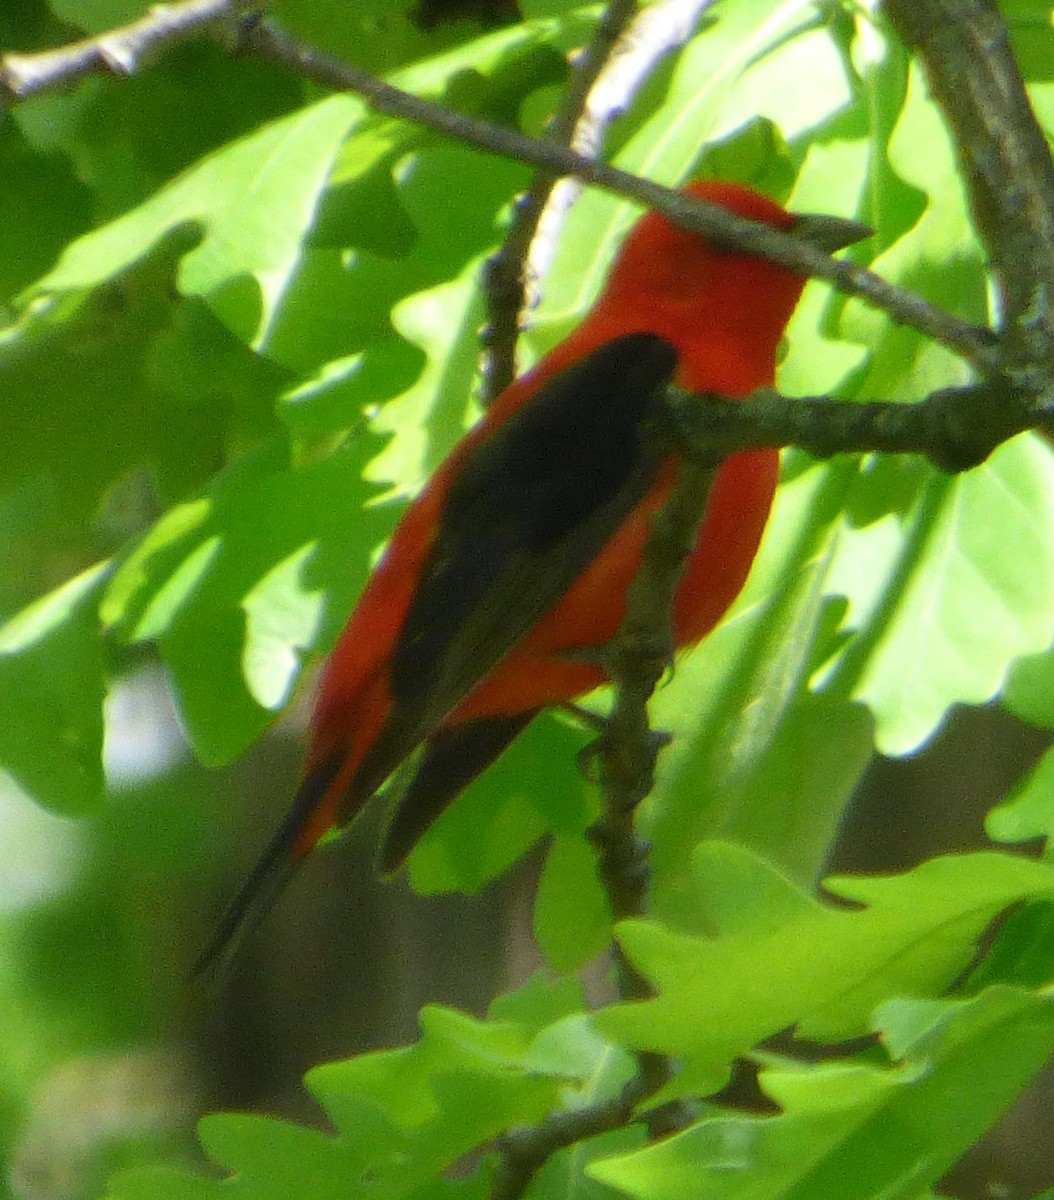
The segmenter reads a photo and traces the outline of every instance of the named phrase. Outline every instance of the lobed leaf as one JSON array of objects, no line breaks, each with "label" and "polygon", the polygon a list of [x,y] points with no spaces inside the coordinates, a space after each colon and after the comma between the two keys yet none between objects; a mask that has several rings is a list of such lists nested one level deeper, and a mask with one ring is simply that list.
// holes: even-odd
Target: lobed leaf
[{"label": "lobed leaf", "polygon": [[590,1175],[638,1200],[684,1199],[731,1200],[920,1200],[1042,1066],[1054,1048],[1054,1010],[1050,998],[1007,988],[993,988],[968,1001],[894,1000],[876,1013],[876,1030],[897,1062],[889,1068],[843,1060],[809,1066],[794,1064],[775,1065],[761,1071],[760,1084],[782,1110],[778,1116],[724,1115],[707,1118],[674,1137],[632,1153],[592,1163]]},{"label": "lobed leaf", "polygon": [[1004,854],[984,853],[934,859],[899,877],[828,879],[825,887],[835,897],[859,907],[838,907],[815,899],[745,849],[716,843],[700,847],[695,854],[696,928],[710,935],[684,933],[647,920],[623,922],[616,930],[627,956],[657,990],[657,998],[633,1005],[617,1005],[596,1016],[599,1029],[617,1041],[684,1059],[686,1068],[675,1084],[679,1094],[712,1092],[721,1086],[733,1059],[782,1029],[794,1026],[802,1037],[829,1042],[862,1036],[875,1006],[894,995],[937,995],[970,963],[982,934],[999,913],[1023,899],[1048,896],[1054,879],[1048,867]]}]

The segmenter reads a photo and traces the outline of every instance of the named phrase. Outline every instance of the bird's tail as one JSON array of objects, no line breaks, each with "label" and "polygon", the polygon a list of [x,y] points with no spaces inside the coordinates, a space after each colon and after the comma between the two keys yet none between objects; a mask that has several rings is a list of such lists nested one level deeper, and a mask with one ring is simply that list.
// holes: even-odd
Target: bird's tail
[{"label": "bird's tail", "polygon": [[224,911],[211,937],[191,969],[190,981],[201,982],[222,978],[229,968],[246,936],[259,925],[292,877],[304,855],[296,849],[306,823],[340,772],[342,764],[341,756],[335,755],[320,764],[304,778],[291,809],[240,890]]},{"label": "bird's tail", "polygon": [[479,718],[438,730],[428,739],[408,785],[396,802],[378,854],[378,868],[383,876],[391,876],[400,868],[426,831],[473,780],[490,766],[537,715],[538,709],[516,714]]}]

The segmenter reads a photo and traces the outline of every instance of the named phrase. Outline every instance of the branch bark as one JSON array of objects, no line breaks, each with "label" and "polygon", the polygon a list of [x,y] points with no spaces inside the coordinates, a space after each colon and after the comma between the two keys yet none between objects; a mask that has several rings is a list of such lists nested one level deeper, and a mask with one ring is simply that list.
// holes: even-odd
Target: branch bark
[{"label": "branch bark", "polygon": [[842,453],[922,454],[941,470],[953,473],[979,466],[1004,441],[1031,428],[1046,433],[1054,431],[1054,410],[1035,407],[1032,393],[1016,391],[1006,382],[995,381],[935,392],[919,403],[878,402],[844,403],[825,397],[790,398],[771,391],[757,392],[745,401],[672,392],[666,400],[683,452],[703,465],[741,450],[794,446],[822,459]]},{"label": "branch bark", "polygon": [[[658,0],[638,15],[636,1],[612,0],[592,42],[583,53],[559,111],[547,133],[547,140],[565,145],[595,160],[611,120],[627,107],[636,91],[666,54],[683,42],[712,0]],[[535,301],[532,291],[547,271],[567,212],[582,188],[578,180],[542,169],[516,205],[512,227],[501,249],[489,261],[483,278],[491,316],[484,334],[482,400],[485,405],[510,383],[515,373],[515,351],[523,311]]]},{"label": "branch bark", "polygon": [[690,199],[675,190],[587,158],[566,147],[531,138],[512,130],[467,117],[397,88],[360,69],[288,37],[263,21],[251,20],[245,23],[244,46],[248,51],[286,65],[303,76],[332,89],[353,91],[364,98],[376,111],[416,122],[437,132],[486,151],[579,178],[592,185],[629,198],[664,214],[677,225],[727,245],[760,255],[803,276],[823,279],[847,294],[854,295],[956,351],[985,374],[1000,372],[1003,356],[992,330],[963,321],[850,261],[833,258],[788,234],[747,221],[721,208]]},{"label": "branch bark", "polygon": [[[486,406],[511,383],[516,373],[515,354],[522,312],[527,305],[532,281],[529,258],[547,206],[560,177],[551,171],[539,170],[525,193],[516,200],[512,225],[500,250],[489,259],[482,277],[488,304],[489,320],[482,336],[483,356],[481,399]],[[580,55],[560,105],[546,131],[547,139],[593,156],[597,145],[582,131],[583,117],[591,92],[623,32],[637,11],[637,0],[610,0],[602,15],[593,39]]]},{"label": "branch bark", "polygon": [[1054,169],[1047,141],[1033,114],[1004,21],[994,0],[885,0],[888,17],[907,46],[918,54],[935,100],[944,115],[962,165],[961,175],[970,197],[978,232],[986,247],[1002,299],[1007,375],[1034,392],[1050,392],[1054,377]]},{"label": "branch bark", "polygon": [[[754,252],[804,276],[822,279],[955,350],[984,374],[1000,374],[1005,355],[993,331],[958,319],[850,261],[833,259],[792,236],[748,222],[724,210],[686,198],[678,192],[585,157],[568,148],[464,116],[399,89],[349,64],[297,41],[264,23],[254,5],[239,27],[241,49],[281,64],[326,87],[357,92],[377,111],[414,122],[488,152],[523,161],[559,175],[570,175],[663,212],[672,222],[727,245]],[[9,104],[19,102],[100,71],[123,76],[140,69],[146,51],[158,50],[195,33],[214,30],[245,9],[234,0],[185,0],[156,7],[139,22],[88,41],[35,55],[7,55],[0,63],[0,90]],[[926,0],[933,5],[953,0]]]},{"label": "branch bark", "polygon": [[68,86],[92,74],[108,74],[119,77],[127,77],[139,71],[150,54],[220,26],[234,36],[238,16],[245,7],[244,0],[182,0],[178,3],[155,5],[146,16],[131,24],[73,44],[37,54],[7,53],[0,62],[0,103],[7,106]]}]

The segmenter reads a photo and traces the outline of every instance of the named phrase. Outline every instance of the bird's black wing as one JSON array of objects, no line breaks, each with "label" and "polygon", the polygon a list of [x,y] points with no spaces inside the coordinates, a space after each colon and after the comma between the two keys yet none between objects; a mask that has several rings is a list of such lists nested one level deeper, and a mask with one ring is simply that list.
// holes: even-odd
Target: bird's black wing
[{"label": "bird's black wing", "polygon": [[676,368],[677,355],[671,344],[654,334],[634,333],[611,340],[546,383],[535,396],[476,448],[448,490],[434,542],[390,661],[393,713],[364,761],[349,792],[347,809],[353,812],[562,597],[652,485],[662,453],[655,431],[662,395]]}]

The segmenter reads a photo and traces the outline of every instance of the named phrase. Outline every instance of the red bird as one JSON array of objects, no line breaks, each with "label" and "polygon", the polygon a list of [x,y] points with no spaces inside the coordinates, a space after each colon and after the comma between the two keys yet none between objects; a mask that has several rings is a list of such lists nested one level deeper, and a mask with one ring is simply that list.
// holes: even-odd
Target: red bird
[{"label": "red bird", "polygon": [[[603,673],[580,653],[615,637],[653,515],[670,493],[677,457],[658,452],[650,432],[667,384],[739,398],[773,383],[778,344],[803,289],[804,279],[760,257],[715,245],[651,212],[638,221],[619,253],[600,298],[571,335],[499,395],[480,422],[454,448],[404,515],[324,669],[316,700],[303,780],[294,805],[199,961],[199,971],[226,954],[238,933],[261,917],[293,870],[331,827],[347,825],[409,755],[420,752],[415,774],[397,806],[379,854],[382,871],[394,871],[444,809],[548,705],[570,700],[603,683]],[[732,455],[717,472],[699,534],[676,593],[673,621],[677,646],[692,645],[710,631],[740,592],[756,553],[777,481],[778,453],[760,450]],[[795,215],[741,185],[692,182],[686,193],[833,251],[866,235],[863,226],[835,218]]]}]

